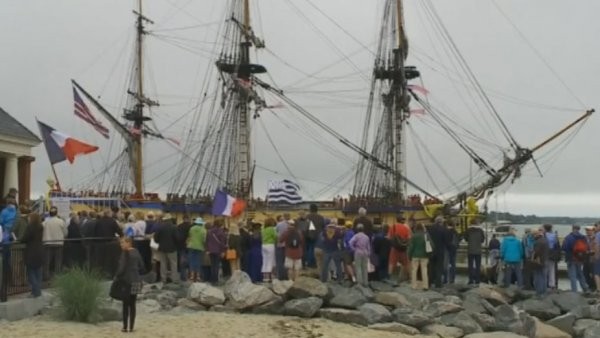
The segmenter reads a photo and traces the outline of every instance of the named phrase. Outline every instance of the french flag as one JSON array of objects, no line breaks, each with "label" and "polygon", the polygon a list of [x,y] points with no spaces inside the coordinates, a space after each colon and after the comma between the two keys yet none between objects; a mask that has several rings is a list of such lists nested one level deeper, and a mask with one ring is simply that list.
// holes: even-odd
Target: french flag
[{"label": "french flag", "polygon": [[67,160],[71,163],[73,163],[76,156],[95,152],[99,149],[97,146],[93,146],[73,138],[63,133],[57,131],[53,128],[44,123],[37,121],[43,141],[49,157],[51,164],[55,164]]},{"label": "french flag", "polygon": [[212,208],[212,214],[216,216],[223,216],[236,217],[242,214],[246,206],[245,201],[236,198],[232,196],[221,190],[217,190],[214,197]]}]

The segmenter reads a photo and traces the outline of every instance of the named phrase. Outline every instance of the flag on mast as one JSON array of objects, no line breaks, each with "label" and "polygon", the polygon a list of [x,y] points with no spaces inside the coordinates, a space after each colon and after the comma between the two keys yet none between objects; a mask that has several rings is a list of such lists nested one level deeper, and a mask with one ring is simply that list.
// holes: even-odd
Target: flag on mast
[{"label": "flag on mast", "polygon": [[37,121],[40,132],[51,163],[52,165],[67,160],[71,163],[73,163],[76,156],[92,153],[100,149],[97,147],[78,140],[58,131],[44,123]]},{"label": "flag on mast", "polygon": [[89,124],[104,137],[107,139],[109,138],[109,129],[103,125],[100,121],[96,119],[80,96],[76,88],[73,85],[74,103],[74,112],[76,116],[82,119]]},{"label": "flag on mast", "polygon": [[267,201],[270,202],[282,203],[293,204],[297,204],[303,202],[302,198],[299,193],[300,189],[299,185],[287,179],[285,179],[278,181],[268,181],[268,188]]},{"label": "flag on mast", "polygon": [[217,190],[215,194],[212,206],[212,214],[216,216],[225,216],[236,217],[242,214],[246,206],[245,201],[234,197],[221,190]]}]

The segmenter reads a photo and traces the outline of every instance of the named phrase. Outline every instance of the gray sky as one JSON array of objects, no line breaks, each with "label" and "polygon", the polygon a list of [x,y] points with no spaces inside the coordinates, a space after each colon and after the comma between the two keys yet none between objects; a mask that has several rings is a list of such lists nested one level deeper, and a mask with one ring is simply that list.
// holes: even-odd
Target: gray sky
[{"label": "gray sky", "polygon": [[[0,105],[36,132],[35,116],[59,130],[102,147],[96,155],[78,158],[74,165],[56,165],[63,186],[81,187],[115,156],[122,143],[114,132],[108,142],[74,115],[70,78],[76,79],[117,116],[125,100],[125,86],[134,37],[133,1],[111,0],[3,0],[0,15]],[[504,0],[495,2],[541,54],[541,60],[489,0],[433,1],[452,37],[517,140],[524,146],[533,146],[589,108],[598,106],[600,63],[598,42],[600,2],[592,0],[581,0],[574,3],[557,0],[531,1]],[[272,80],[298,102],[353,141],[359,143],[368,92],[368,82],[383,1],[348,0],[310,1],[342,27],[344,32],[303,0],[252,0],[253,24],[256,34],[265,39],[268,49],[252,55],[268,68]],[[199,97],[208,67],[212,67],[211,53],[223,15],[225,1],[175,0],[145,0],[145,14],[157,23],[147,28],[157,32],[147,39],[147,92],[163,104],[151,114],[165,135],[183,140]],[[537,156],[544,175],[543,179],[529,166],[521,179],[490,201],[490,209],[551,215],[600,215],[600,184],[596,168],[600,166],[600,152],[595,135],[600,120],[595,115],[565,148]],[[420,67],[431,103],[472,132],[504,147],[498,127],[490,132],[484,123],[492,118],[469,104],[468,92],[456,79],[456,72],[437,40],[420,1],[405,1],[407,26],[411,49],[409,63]],[[288,129],[280,120],[297,127],[300,117],[288,109],[279,109],[276,117],[264,111],[261,119],[303,189],[304,198],[323,198],[348,192],[352,185],[343,185],[319,195],[324,185],[350,169],[357,157],[326,134],[321,141],[337,149],[337,157],[306,141],[296,128]],[[437,129],[431,127],[431,117],[411,117],[412,128],[454,180],[468,179],[470,165],[466,154]],[[156,141],[148,141],[146,189],[166,192],[178,158],[171,148]],[[254,142],[257,165],[283,174],[257,169],[255,192],[264,196],[267,179],[291,178],[268,142],[260,122],[255,122]],[[415,140],[409,136],[408,175],[428,190],[434,190],[415,151]],[[32,183],[34,192],[45,191],[45,180],[51,173],[43,147],[37,147]],[[426,155],[425,159],[442,191],[452,187]],[[487,160],[498,156],[501,152],[470,142]],[[551,66],[570,90],[566,89],[544,62]],[[347,55],[351,63],[341,59]]]}]

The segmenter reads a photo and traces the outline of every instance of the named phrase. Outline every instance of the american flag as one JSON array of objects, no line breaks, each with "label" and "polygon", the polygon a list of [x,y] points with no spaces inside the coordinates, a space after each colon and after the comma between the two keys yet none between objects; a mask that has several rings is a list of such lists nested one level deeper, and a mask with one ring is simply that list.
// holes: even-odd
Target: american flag
[{"label": "american flag", "polygon": [[75,115],[82,119],[86,122],[93,126],[96,131],[97,131],[103,136],[108,139],[109,137],[109,129],[102,125],[102,123],[95,118],[84,102],[81,98],[78,92],[75,87],[73,87],[74,99],[74,111]]}]

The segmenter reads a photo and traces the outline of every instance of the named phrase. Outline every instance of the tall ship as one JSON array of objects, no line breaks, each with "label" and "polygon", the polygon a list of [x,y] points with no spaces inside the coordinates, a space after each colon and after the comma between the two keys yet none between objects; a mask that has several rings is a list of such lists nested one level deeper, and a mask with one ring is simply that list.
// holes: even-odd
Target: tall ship
[{"label": "tall ship", "polygon": [[[403,0],[381,0],[379,6],[382,11],[378,38],[373,48],[362,45],[372,53],[368,90],[360,95],[366,103],[362,119],[362,131],[358,141],[343,132],[344,126],[326,124],[322,118],[279,87],[268,72],[269,67],[256,60],[267,45],[253,27],[253,0],[227,0],[212,55],[211,68],[204,74],[200,100],[186,123],[188,130],[178,141],[164,135],[155,120],[160,114],[160,102],[147,95],[144,62],[144,45],[153,32],[147,28],[154,22],[144,14],[143,0],[139,0],[135,13],[136,21],[135,50],[127,91],[126,103],[121,114],[106,108],[83,83],[73,80],[76,104],[91,106],[103,119],[94,126],[104,123],[122,139],[123,149],[101,170],[102,184],[92,181],[88,187],[66,188],[59,184],[59,176],[52,182],[51,197],[71,198],[75,207],[90,207],[90,200],[117,199],[128,209],[160,210],[178,214],[211,215],[214,192],[219,190],[247,203],[246,211],[241,217],[259,219],[287,212],[294,214],[314,203],[325,216],[353,218],[363,206],[370,216],[392,223],[398,213],[416,221],[424,221],[441,214],[454,216],[463,227],[479,216],[486,208],[487,200],[496,190],[517,180],[527,165],[537,168],[536,157],[540,151],[579,128],[592,114],[593,110],[582,111],[578,118],[534,145],[523,145],[511,130],[456,45],[431,1],[425,1],[420,5],[427,12],[444,51],[455,67],[456,73],[485,124],[478,132],[460,124],[460,116],[454,116],[428,97],[429,91],[422,80],[420,65],[411,58]],[[257,169],[270,170],[257,161],[257,155],[267,152],[286,168],[287,174],[272,172],[288,178],[279,190],[295,193],[302,188],[301,179],[297,179],[263,124],[270,119],[282,120],[280,110],[295,117],[282,123],[302,132],[305,139],[321,147],[331,161],[338,161],[340,146],[351,159],[347,172],[332,182],[324,182],[326,186],[341,186],[342,190],[328,198],[318,200],[280,199],[261,196],[255,190]],[[471,171],[459,180],[447,172],[430,149],[437,146],[426,143],[412,125],[427,124],[445,136],[470,162]],[[148,160],[145,142],[164,141],[173,158],[162,164],[170,176],[163,191],[148,191],[146,167],[158,163]],[[425,175],[434,182],[440,176],[450,182],[450,189],[416,181],[407,156],[409,143],[423,150],[419,155]],[[311,163],[301,176],[309,177],[327,163]],[[311,156],[297,145],[293,157]],[[265,144],[257,145],[257,135],[261,136]],[[431,157],[424,161],[423,154]]]}]

